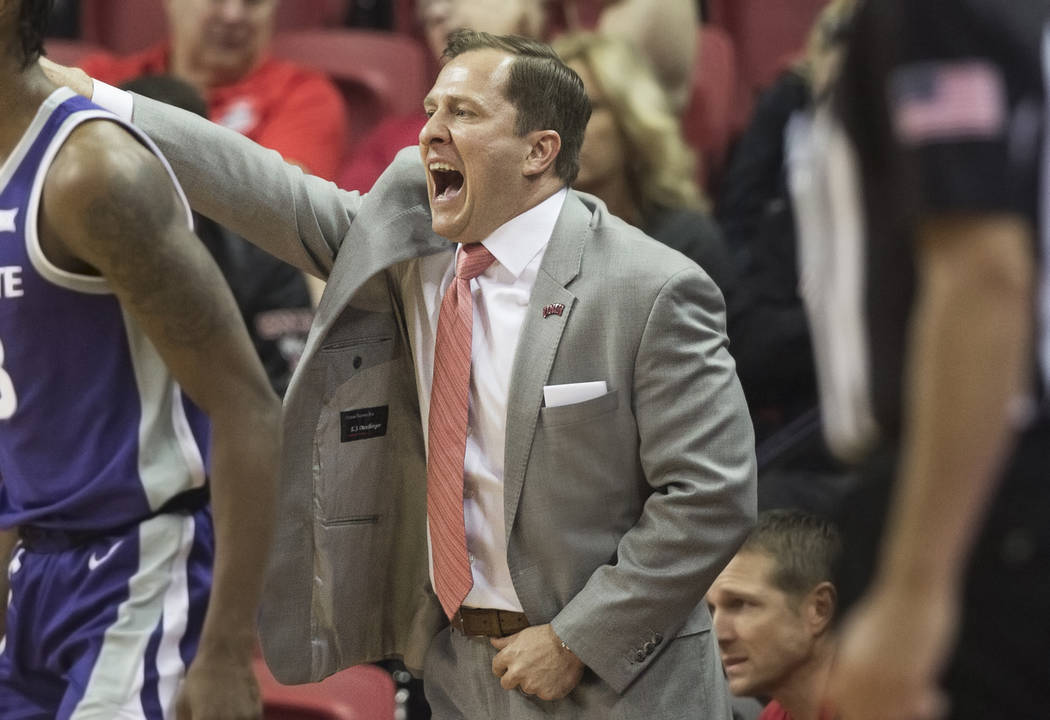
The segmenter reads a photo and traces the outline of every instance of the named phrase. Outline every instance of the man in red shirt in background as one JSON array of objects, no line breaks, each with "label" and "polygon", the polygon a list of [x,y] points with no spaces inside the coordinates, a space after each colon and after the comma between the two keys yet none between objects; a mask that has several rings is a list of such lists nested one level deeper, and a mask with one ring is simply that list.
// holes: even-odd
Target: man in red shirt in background
[{"label": "man in red shirt in background", "polygon": [[715,633],[731,692],[738,697],[759,697],[771,700],[757,720],[832,720],[833,716],[823,701],[833,656],[832,621],[835,613],[837,593],[830,579],[842,547],[839,533],[831,523],[815,515],[796,510],[776,510],[760,513],[756,527],[707,592]]},{"label": "man in red shirt in background", "polygon": [[324,178],[333,179],[347,148],[348,122],[344,100],[335,86],[324,74],[269,56],[267,51],[273,31],[277,0],[164,0],[170,32],[167,41],[127,57],[98,54],[85,57],[79,65],[90,75],[114,86],[146,74],[171,74],[196,87],[207,99],[208,118],[278,152],[288,161]]}]

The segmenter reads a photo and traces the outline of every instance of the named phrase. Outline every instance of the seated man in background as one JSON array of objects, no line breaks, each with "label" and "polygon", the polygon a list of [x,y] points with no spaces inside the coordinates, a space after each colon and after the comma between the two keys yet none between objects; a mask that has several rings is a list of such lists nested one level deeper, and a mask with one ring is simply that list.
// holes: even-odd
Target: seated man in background
[{"label": "seated man in background", "polygon": [[346,151],[348,123],[344,102],[336,86],[324,75],[289,62],[268,57],[267,50],[273,31],[277,0],[164,0],[170,32],[169,39],[141,52],[125,57],[98,54],[85,57],[79,65],[92,76],[115,85],[142,75],[171,74],[193,86],[206,97],[208,118],[280,153],[287,160],[318,176],[332,179]]},{"label": "seated man in background", "polygon": [[836,590],[830,579],[842,545],[837,529],[829,522],[813,514],[792,510],[777,510],[761,513],[755,528],[707,593],[713,624],[731,690],[737,696],[755,696],[772,698],[758,720],[829,720],[832,716],[822,701],[833,657],[831,626],[836,607]]}]

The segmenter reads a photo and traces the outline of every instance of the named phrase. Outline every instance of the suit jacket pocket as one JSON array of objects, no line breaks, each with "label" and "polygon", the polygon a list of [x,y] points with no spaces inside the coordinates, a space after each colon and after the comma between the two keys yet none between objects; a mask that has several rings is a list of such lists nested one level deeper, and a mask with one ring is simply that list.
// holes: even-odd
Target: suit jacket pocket
[{"label": "suit jacket pocket", "polygon": [[383,487],[388,470],[389,442],[388,423],[398,410],[391,411],[389,390],[398,352],[393,338],[373,338],[357,342],[326,346],[321,352],[327,355],[328,391],[315,433],[317,478],[315,502],[319,518],[325,525],[374,524],[382,521],[387,500],[377,489]]},{"label": "suit jacket pocket", "polygon": [[595,398],[574,404],[540,408],[540,423],[547,427],[562,426],[587,421],[616,409],[619,404],[619,393],[615,389]]},{"label": "suit jacket pocket", "polygon": [[318,359],[325,372],[326,396],[341,387],[349,379],[359,374],[366,373],[370,368],[387,363],[394,359],[397,348],[393,337],[387,336],[329,341],[320,348]]}]

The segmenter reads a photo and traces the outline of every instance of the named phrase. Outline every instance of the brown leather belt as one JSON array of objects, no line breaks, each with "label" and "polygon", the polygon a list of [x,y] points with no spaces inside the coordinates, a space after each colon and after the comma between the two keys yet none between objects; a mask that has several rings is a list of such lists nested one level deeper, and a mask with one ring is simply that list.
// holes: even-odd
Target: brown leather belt
[{"label": "brown leather belt", "polygon": [[530,626],[524,613],[511,611],[477,608],[461,607],[451,619],[452,628],[466,636],[504,637],[518,632]]}]

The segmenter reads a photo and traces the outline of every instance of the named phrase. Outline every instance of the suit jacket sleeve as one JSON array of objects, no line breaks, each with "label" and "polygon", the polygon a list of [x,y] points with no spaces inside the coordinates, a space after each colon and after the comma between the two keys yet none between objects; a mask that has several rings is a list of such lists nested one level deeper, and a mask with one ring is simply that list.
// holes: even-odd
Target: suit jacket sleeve
[{"label": "suit jacket sleeve", "polygon": [[341,190],[331,182],[303,173],[298,167],[285,163],[279,153],[264,148],[235,132],[212,123],[196,115],[135,94],[133,121],[155,141],[172,166],[193,208],[283,260],[318,277],[328,278],[336,254],[360,207],[361,194]]},{"label": "suit jacket sleeve", "polygon": [[620,540],[615,564],[604,565],[593,573],[583,588],[551,622],[556,634],[594,671],[620,693],[657,657],[702,600],[706,590],[737,549],[754,522],[756,499],[756,470],[752,425],[725,338],[723,299],[711,279],[695,267],[675,273],[655,295],[634,365],[634,395],[642,471],[652,490],[637,522]]}]

